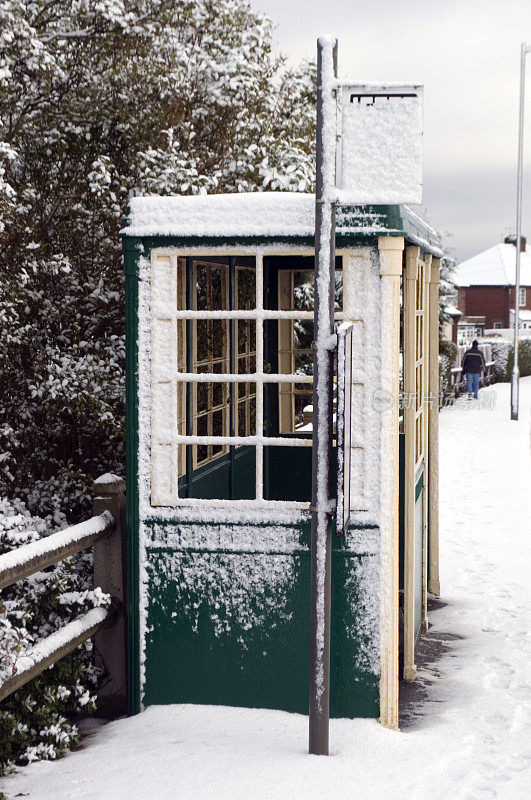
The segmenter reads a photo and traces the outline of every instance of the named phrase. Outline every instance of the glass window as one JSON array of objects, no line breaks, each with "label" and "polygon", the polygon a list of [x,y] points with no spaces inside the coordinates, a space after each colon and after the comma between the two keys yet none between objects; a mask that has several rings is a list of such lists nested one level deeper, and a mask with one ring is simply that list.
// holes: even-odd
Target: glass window
[{"label": "glass window", "polygon": [[[312,433],[313,354],[314,328],[313,314],[314,306],[314,270],[279,270],[279,309],[286,311],[300,311],[305,317],[279,320],[279,373],[284,374],[294,374],[307,380],[299,383],[283,383],[279,385],[279,430],[281,434]],[[343,303],[343,276],[341,270],[335,270],[335,310],[340,313]]]},{"label": "glass window", "polygon": [[[262,256],[182,257],[155,250],[152,284],[153,328],[151,359],[154,386],[152,414],[152,504],[159,505],[189,504],[211,500],[263,503],[307,502],[311,489],[311,441],[312,427],[314,270],[306,268],[282,269],[282,264],[314,264],[311,258],[268,256],[265,268]],[[335,305],[338,312],[342,309],[342,272],[338,269],[335,280]]]}]

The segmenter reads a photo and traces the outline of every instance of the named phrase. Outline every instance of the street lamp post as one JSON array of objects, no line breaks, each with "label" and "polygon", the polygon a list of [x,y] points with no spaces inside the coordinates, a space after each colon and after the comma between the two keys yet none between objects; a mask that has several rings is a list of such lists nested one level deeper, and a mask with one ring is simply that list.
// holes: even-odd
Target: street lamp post
[{"label": "street lamp post", "polygon": [[518,358],[519,336],[519,301],[520,279],[521,233],[522,201],[523,142],[524,124],[525,78],[526,55],[531,49],[526,43],[522,43],[521,48],[520,99],[519,108],[519,129],[518,148],[516,226],[516,256],[514,314],[514,361],[511,379],[511,420],[518,420],[519,402],[519,371]]}]

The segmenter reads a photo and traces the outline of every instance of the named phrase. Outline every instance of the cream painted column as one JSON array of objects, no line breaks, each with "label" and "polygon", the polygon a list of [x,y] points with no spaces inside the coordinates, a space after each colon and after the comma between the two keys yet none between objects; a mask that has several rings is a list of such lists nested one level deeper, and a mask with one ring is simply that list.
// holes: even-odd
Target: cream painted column
[{"label": "cream painted column", "polygon": [[429,494],[428,521],[428,591],[435,595],[440,595],[439,562],[439,397],[440,387],[438,358],[439,354],[439,295],[440,259],[433,259],[429,287],[429,412],[428,439],[428,477],[430,490]]},{"label": "cream painted column", "polygon": [[403,288],[403,381],[405,401],[403,410],[404,424],[404,600],[404,680],[415,680],[417,672],[415,661],[415,474],[415,466],[416,356],[416,286],[420,248],[416,246],[407,246],[406,251],[405,272]]},{"label": "cream painted column", "polygon": [[429,348],[430,336],[430,325],[429,288],[431,276],[432,255],[426,254],[424,260],[425,265],[424,274],[424,284],[421,288],[423,295],[424,319],[423,336],[424,340],[423,345],[424,360],[423,381],[422,390],[424,398],[423,429],[422,440],[424,444],[424,474],[423,497],[423,552],[422,575],[422,628],[425,633],[428,629],[428,608],[427,604],[428,592],[428,526],[430,486],[428,465],[429,453],[429,441],[428,437],[429,425],[429,419],[431,415],[431,409],[429,397],[430,373],[431,364]]},{"label": "cream painted column", "polygon": [[380,237],[378,241],[380,266],[381,312],[381,373],[380,390],[382,399],[380,425],[380,459],[381,467],[380,490],[381,523],[380,527],[381,545],[381,610],[380,627],[381,649],[380,688],[380,721],[382,725],[394,729],[398,729],[398,647],[399,619],[398,610],[399,588],[398,554],[399,526],[398,510],[399,500],[399,430],[398,423],[399,389],[400,315],[400,282],[404,244],[403,237]]}]

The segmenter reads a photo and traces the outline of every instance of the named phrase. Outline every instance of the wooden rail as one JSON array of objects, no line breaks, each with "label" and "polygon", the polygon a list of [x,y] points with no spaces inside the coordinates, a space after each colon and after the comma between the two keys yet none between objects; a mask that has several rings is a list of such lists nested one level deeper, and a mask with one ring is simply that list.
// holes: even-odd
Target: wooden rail
[{"label": "wooden rail", "polygon": [[92,518],[87,521],[58,532],[36,542],[21,546],[15,550],[0,556],[0,590],[9,586],[68,557],[92,546],[98,541],[112,533],[116,527],[115,521],[110,511],[105,511],[100,515]]},{"label": "wooden rail", "polygon": [[37,644],[17,659],[13,668],[17,671],[0,685],[0,701],[19,689],[25,684],[40,674],[47,668],[73,651],[77,647],[113,621],[118,612],[116,607],[111,605],[110,609],[100,608],[93,609],[75,620],[67,624]]},{"label": "wooden rail", "polygon": [[103,592],[112,596],[111,608],[95,608],[68,623],[19,656],[12,667],[12,674],[0,679],[0,702],[93,636],[96,636],[96,655],[107,674],[107,682],[99,694],[104,701],[103,713],[110,715],[122,715],[126,710],[125,663],[125,642],[123,612],[123,573],[124,517],[125,513],[124,480],[108,474],[95,481],[94,515],[91,519],[18,548],[0,556],[0,589],[7,587],[66,558],[94,545],[94,575]]}]

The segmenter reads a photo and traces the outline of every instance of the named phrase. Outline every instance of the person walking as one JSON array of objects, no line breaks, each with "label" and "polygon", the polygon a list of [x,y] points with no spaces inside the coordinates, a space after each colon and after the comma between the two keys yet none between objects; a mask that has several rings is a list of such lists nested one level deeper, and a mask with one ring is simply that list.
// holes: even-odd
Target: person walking
[{"label": "person walking", "polygon": [[461,367],[463,375],[466,375],[468,399],[474,398],[478,399],[479,382],[480,376],[482,372],[487,373],[487,370],[483,354],[479,349],[478,341],[474,340],[471,347],[464,354]]}]

